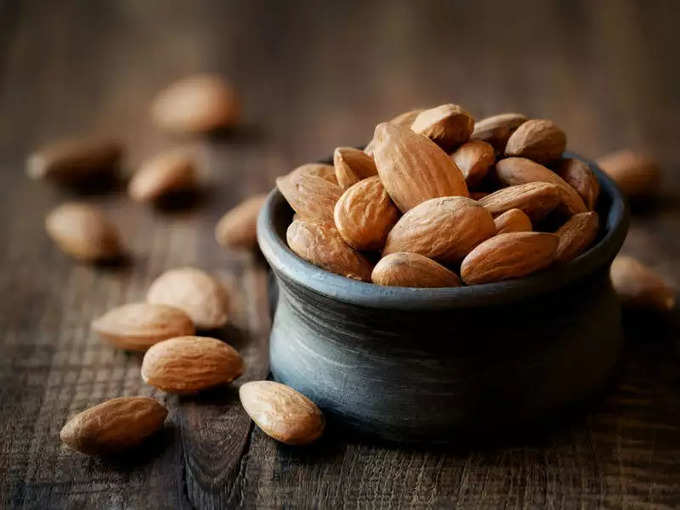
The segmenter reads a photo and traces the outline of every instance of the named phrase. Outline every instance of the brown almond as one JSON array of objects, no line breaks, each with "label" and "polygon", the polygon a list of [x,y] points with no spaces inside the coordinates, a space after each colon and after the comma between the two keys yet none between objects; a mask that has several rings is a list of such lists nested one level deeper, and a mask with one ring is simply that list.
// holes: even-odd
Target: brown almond
[{"label": "brown almond", "polygon": [[157,127],[169,132],[193,134],[210,132],[220,129],[231,127],[237,122],[240,114],[240,104],[235,89],[220,76],[208,74],[200,74],[184,78],[172,84],[157,94],[151,105],[151,114],[152,120]]},{"label": "brown almond", "polygon": [[597,163],[617,184],[625,195],[632,199],[644,199],[654,196],[658,192],[661,180],[661,172],[657,163],[647,155],[629,150],[620,150],[597,159]]},{"label": "brown almond", "polygon": [[285,176],[276,179],[277,187],[294,211],[304,218],[311,220],[333,222],[333,211],[335,204],[342,193],[342,189],[337,184],[330,181],[330,174],[321,174],[330,171],[335,179],[335,171],[332,166],[324,165],[308,164],[297,168]]},{"label": "brown almond", "polygon": [[504,153],[505,147],[508,139],[513,132],[522,124],[529,119],[525,116],[518,113],[504,113],[485,118],[475,123],[471,139],[484,141],[491,144],[497,153]]},{"label": "brown almond", "polygon": [[327,223],[318,223],[299,219],[293,221],[287,229],[287,243],[291,250],[305,260],[326,270],[346,277],[369,282],[372,266],[370,262],[358,252],[345,243],[335,226]]},{"label": "brown almond", "polygon": [[428,137],[443,149],[448,151],[468,141],[474,129],[474,120],[471,115],[464,110],[459,105],[451,104],[445,104],[424,111],[418,114],[411,126],[412,130],[417,133]]},{"label": "brown almond", "polygon": [[147,294],[147,302],[157,304],[163,304],[176,307],[187,313],[198,329],[212,329],[224,326],[228,319],[228,296],[226,290],[219,282],[202,270],[189,267],[184,267],[167,271],[159,276],[151,285]]},{"label": "brown almond", "polygon": [[418,205],[402,216],[388,235],[383,255],[399,252],[408,252],[417,253],[444,263],[456,263],[463,259],[477,244],[496,234],[496,228],[490,213],[476,201],[463,197],[443,197],[429,200]]},{"label": "brown almond", "polygon": [[335,226],[345,242],[354,249],[362,251],[380,250],[384,246],[387,235],[399,218],[399,212],[387,193],[378,176],[373,176],[358,182],[345,191],[335,205],[334,216]]},{"label": "brown almond", "polygon": [[400,252],[390,254],[382,258],[374,267],[371,278],[374,284],[386,286],[415,287],[429,288],[440,287],[455,287],[460,285],[460,280],[456,274],[440,264],[429,258],[416,253]]},{"label": "brown almond", "polygon": [[510,209],[498,216],[494,219],[495,227],[496,225],[497,234],[515,232],[519,232],[532,231],[533,228],[530,217],[520,209],[514,208],[515,209]]},{"label": "brown almond", "polygon": [[117,454],[138,446],[147,438],[161,429],[168,413],[167,409],[153,398],[139,397],[121,397],[112,399],[90,408],[74,416],[65,424],[60,433],[61,440],[70,447],[82,453],[90,455],[102,455]]},{"label": "brown almond", "polygon": [[596,212],[591,211],[583,213],[575,214],[554,233],[559,237],[559,242],[555,258],[555,260],[561,263],[566,263],[578,256],[583,252],[592,244],[596,237],[599,229],[599,217]]},{"label": "brown almond", "polygon": [[573,158],[562,158],[555,167],[555,172],[568,184],[574,188],[579,194],[589,210],[594,210],[600,190],[599,182],[596,177],[587,164],[580,160]]},{"label": "brown almond", "polygon": [[146,303],[131,303],[114,308],[92,322],[92,329],[103,339],[122,349],[137,351],[144,351],[157,342],[178,336],[191,335],[195,332],[193,322],[185,312],[177,308],[165,305]]},{"label": "brown almond", "polygon": [[256,226],[259,213],[266,200],[268,194],[258,194],[243,201],[235,207],[224,214],[215,227],[215,237],[218,243],[224,248],[241,249],[252,249],[256,247],[257,243],[257,231]]},{"label": "brown almond", "polygon": [[313,402],[303,395],[290,387],[273,381],[252,381],[242,385],[239,389],[240,400],[245,411],[260,429],[267,435],[280,442],[291,445],[303,445],[311,443],[321,436],[325,427],[325,419],[321,411]]},{"label": "brown almond", "polygon": [[196,167],[193,156],[186,149],[176,149],[158,155],[143,164],[130,181],[128,188],[129,195],[134,200],[141,202],[157,200],[170,194],[183,191],[189,191],[195,189],[197,185],[197,178]]},{"label": "brown almond", "polygon": [[492,282],[522,277],[538,271],[547,267],[553,262],[559,239],[555,234],[536,232],[515,232],[496,235],[479,245],[466,256],[461,265],[461,277],[467,285]]},{"label": "brown almond", "polygon": [[429,199],[444,196],[469,196],[463,175],[448,155],[429,139],[406,128],[387,123],[376,126],[375,137],[376,141],[374,157],[382,183],[397,207],[404,212]]},{"label": "brown almond", "polygon": [[66,203],[51,211],[46,218],[45,223],[47,233],[63,252],[77,259],[90,262],[113,259],[119,257],[123,251],[118,230],[99,209],[89,205],[80,203]]},{"label": "brown almond", "polygon": [[562,202],[560,188],[556,185],[544,182],[529,182],[529,183],[511,186],[499,190],[479,199],[479,203],[483,206],[495,217],[509,210],[516,208],[521,210],[528,215],[532,222],[536,222],[542,219]]},{"label": "brown almond", "polygon": [[614,260],[611,267],[611,279],[614,287],[623,305],[628,308],[647,310],[668,311],[674,309],[676,300],[675,291],[656,271],[631,256],[619,255]]},{"label": "brown almond", "polygon": [[141,370],[142,379],[148,384],[167,392],[181,394],[193,393],[229,383],[243,374],[244,367],[243,360],[237,351],[223,341],[209,337],[191,336],[181,336],[162,341],[149,348],[144,355]]},{"label": "brown almond", "polygon": [[[410,128],[413,123],[415,119],[424,109],[421,108],[408,111],[400,114],[388,121],[389,123]],[[365,146],[364,152],[372,157],[374,153],[375,143],[375,137]]]},{"label": "brown almond", "polygon": [[507,142],[505,150],[506,155],[528,158],[540,163],[548,163],[561,157],[566,147],[566,134],[550,120],[542,119],[532,119],[523,123],[512,133]]},{"label": "brown almond", "polygon": [[469,190],[480,184],[495,161],[495,152],[492,146],[486,142],[477,140],[467,142],[460,146],[451,156],[455,164],[462,172]]},{"label": "brown almond", "polygon": [[348,147],[337,147],[334,152],[334,165],[337,182],[344,191],[361,180],[377,174],[377,169],[372,157],[359,149]]},{"label": "brown almond", "polygon": [[557,185],[560,189],[561,203],[560,208],[565,210],[570,215],[588,211],[582,199],[575,189],[568,184],[554,172],[544,166],[529,159],[517,157],[511,157],[499,161],[495,167],[495,174],[500,182],[504,185],[509,186],[534,182],[545,182]]}]

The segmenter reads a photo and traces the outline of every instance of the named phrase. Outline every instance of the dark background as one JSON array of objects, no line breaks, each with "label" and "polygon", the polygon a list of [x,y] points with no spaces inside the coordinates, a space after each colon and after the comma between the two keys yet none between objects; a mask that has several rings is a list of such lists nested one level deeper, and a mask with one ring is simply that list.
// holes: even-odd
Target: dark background
[{"label": "dark background", "polygon": [[[636,215],[624,249],[652,265],[677,286],[680,279],[678,124],[680,117],[680,3],[674,1],[470,2],[165,2],[128,0],[87,2],[0,2],[0,279],[0,506],[35,508],[89,507],[280,506],[389,507],[424,506],[574,508],[672,506],[680,505],[680,365],[677,358],[677,314],[631,325],[621,376],[609,395],[586,417],[578,417],[545,435],[507,445],[449,451],[385,447],[331,435],[311,449],[281,447],[251,427],[231,392],[178,399],[150,389],[139,379],[139,359],[103,345],[89,330],[89,321],[113,306],[142,298],[150,281],[164,269],[188,263],[215,272],[233,291],[233,324],[223,334],[242,351],[250,367],[243,380],[265,377],[268,322],[265,270],[255,256],[221,251],[211,233],[218,216],[245,196],[271,188],[275,177],[302,163],[329,155],[335,146],[365,144],[377,122],[414,107],[454,101],[478,118],[510,110],[555,120],[567,133],[569,149],[592,158],[625,146],[650,152],[664,169],[664,187],[656,205]],[[24,177],[26,153],[42,143],[66,135],[95,132],[115,135],[126,141],[128,171],[159,150],[184,142],[197,146],[209,176],[210,190],[196,208],[166,214],[131,202],[121,192],[84,197],[101,205],[119,226],[133,255],[130,266],[104,269],[75,264],[57,251],[43,233],[44,214],[72,194]],[[86,458],[64,448],[57,438],[67,417],[108,397],[153,394],[173,410],[165,432],[134,458],[114,461]],[[197,71],[220,71],[238,87],[244,101],[244,124],[230,137],[182,141],[162,136],[149,123],[148,105],[155,92],[173,80]]]}]

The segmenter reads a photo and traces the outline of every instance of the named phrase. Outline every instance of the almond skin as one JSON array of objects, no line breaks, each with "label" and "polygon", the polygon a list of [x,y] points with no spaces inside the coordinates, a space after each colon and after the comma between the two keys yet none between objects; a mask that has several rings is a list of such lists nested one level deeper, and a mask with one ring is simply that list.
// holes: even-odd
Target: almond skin
[{"label": "almond skin", "polygon": [[137,351],[145,351],[152,345],[160,341],[177,336],[191,335],[195,332],[193,323],[188,315],[180,309],[165,305],[145,303],[131,303],[112,309],[100,317],[92,321],[92,329],[103,339],[122,349]]},{"label": "almond skin", "polygon": [[460,286],[460,280],[456,274],[433,260],[417,253],[399,252],[384,256],[374,268],[371,276],[373,283],[385,286],[416,287],[428,288],[441,287],[453,287]]},{"label": "almond skin", "polygon": [[192,393],[226,384],[242,375],[244,368],[243,360],[237,351],[227,344],[215,338],[195,336],[183,336],[162,341],[149,348],[144,356],[141,369],[142,378],[146,383],[169,393],[185,394]]},{"label": "almond skin", "polygon": [[548,267],[553,262],[559,239],[555,234],[536,232],[514,232],[497,235],[480,244],[466,256],[461,265],[461,277],[467,285],[492,282],[522,277]]},{"label": "almond skin", "polygon": [[555,167],[555,171],[563,180],[577,191],[583,200],[586,206],[590,210],[594,210],[596,205],[600,190],[599,182],[594,174],[586,163],[574,158],[562,158]]},{"label": "almond skin", "polygon": [[335,149],[333,158],[336,178],[338,183],[344,191],[361,180],[371,176],[377,175],[377,169],[372,157],[359,149],[348,147],[339,147]]},{"label": "almond skin", "polygon": [[485,118],[475,123],[473,132],[471,136],[471,140],[479,140],[484,141],[492,145],[497,153],[503,154],[508,139],[513,132],[522,124],[529,119],[525,116],[518,113],[505,113]]},{"label": "almond skin", "polygon": [[382,183],[395,204],[401,211],[405,212],[423,202],[432,198],[444,196],[469,196],[463,175],[448,155],[429,139],[406,128],[387,123],[377,125],[375,132],[375,161]]},{"label": "almond skin", "polygon": [[617,184],[625,195],[632,199],[644,199],[652,197],[658,193],[661,180],[661,172],[659,166],[653,159],[646,155],[629,150],[620,150],[597,159],[597,163]]},{"label": "almond skin", "polygon": [[168,413],[167,409],[154,399],[146,397],[119,397],[104,402],[79,413],[70,419],[61,430],[60,435],[61,440],[70,447],[82,453],[90,455],[102,455],[117,454],[138,446],[147,438],[161,429]]},{"label": "almond skin", "polygon": [[142,165],[132,178],[128,187],[129,194],[132,199],[139,202],[145,202],[157,200],[171,193],[192,190],[197,187],[197,177],[194,159],[189,151],[185,149],[179,149],[159,154]]},{"label": "almond skin", "polygon": [[322,434],[325,427],[325,419],[319,408],[308,398],[288,386],[272,381],[252,381],[242,385],[239,390],[240,400],[245,411],[263,432],[277,441],[291,445],[304,445],[316,441]]},{"label": "almond skin", "polygon": [[544,182],[532,182],[504,188],[479,199],[479,204],[484,206],[494,217],[514,208],[522,210],[534,222],[539,221],[558,206],[561,202],[561,195],[560,188],[556,185]]},{"label": "almond skin", "polygon": [[189,267],[168,270],[158,277],[151,285],[147,294],[147,302],[157,304],[163,304],[176,307],[187,313],[198,329],[212,329],[224,326],[228,319],[228,296],[226,290],[212,277],[202,270]]},{"label": "almond skin", "polygon": [[671,310],[675,307],[675,290],[654,270],[632,257],[619,254],[614,260],[611,267],[611,279],[614,287],[623,305],[628,308],[646,310],[654,310],[663,312]]},{"label": "almond skin", "polygon": [[[400,114],[396,116],[387,122],[393,124],[410,128],[413,123],[415,119],[424,109],[421,108],[408,111]],[[373,157],[375,145],[375,137],[365,146],[364,151],[365,153]]]},{"label": "almond skin", "polygon": [[348,245],[344,241],[334,225],[325,223],[318,223],[297,219],[292,222],[287,230],[287,243],[291,250],[305,260],[326,270],[346,277],[369,282],[372,266],[370,262],[358,252]]},{"label": "almond skin", "polygon": [[540,163],[548,163],[561,157],[566,147],[566,134],[550,120],[542,119],[532,119],[523,123],[512,133],[507,142],[505,150],[506,155],[528,158]]},{"label": "almond skin", "polygon": [[253,250],[257,244],[257,234],[256,230],[257,218],[262,207],[267,198],[267,194],[258,194],[243,201],[235,207],[224,214],[215,227],[215,237],[218,243],[224,248]]},{"label": "almond skin", "polygon": [[285,176],[277,178],[276,185],[293,210],[303,218],[316,221],[333,222],[333,209],[342,192],[340,186],[330,180],[330,175],[335,180],[335,171],[332,166],[326,165],[308,164],[297,168]]},{"label": "almond skin", "polygon": [[496,225],[497,234],[515,232],[521,232],[532,231],[533,228],[530,217],[520,209],[514,208],[515,209],[510,209],[500,215],[494,219],[495,227]]},{"label": "almond skin", "polygon": [[402,216],[388,235],[383,255],[399,252],[408,252],[417,253],[444,263],[454,264],[460,261],[479,243],[496,234],[496,228],[490,213],[476,201],[463,197],[443,197],[429,200],[415,207]]},{"label": "almond skin", "polygon": [[495,161],[495,152],[493,147],[486,142],[477,140],[467,142],[460,146],[451,156],[455,164],[461,171],[465,178],[468,189],[472,189],[480,184]]},{"label": "almond skin", "polygon": [[596,237],[599,229],[599,217],[596,212],[590,211],[591,212],[580,213],[573,216],[554,233],[559,237],[559,242],[555,258],[557,262],[564,263],[568,262],[582,253],[592,244]]},{"label": "almond skin", "polygon": [[459,105],[449,104],[445,104],[424,111],[418,114],[411,126],[412,130],[429,138],[446,151],[448,151],[468,141],[474,129],[474,119],[464,110]]},{"label": "almond skin", "polygon": [[48,214],[45,221],[45,227],[48,234],[63,252],[79,260],[91,262],[115,259],[123,254],[123,249],[117,229],[98,208],[83,203],[65,203]]}]

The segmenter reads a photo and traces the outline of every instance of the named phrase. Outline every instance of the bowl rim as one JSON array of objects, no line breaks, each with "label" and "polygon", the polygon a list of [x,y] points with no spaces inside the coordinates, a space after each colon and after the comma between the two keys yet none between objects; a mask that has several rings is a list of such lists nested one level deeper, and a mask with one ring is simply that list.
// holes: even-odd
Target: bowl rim
[{"label": "bowl rim", "polygon": [[605,233],[599,241],[573,260],[563,266],[556,266],[526,277],[504,281],[457,287],[427,288],[391,287],[355,280],[327,271],[304,260],[290,250],[285,240],[277,232],[276,212],[285,199],[275,187],[270,193],[258,216],[257,236],[260,249],[276,275],[316,293],[332,299],[363,307],[400,310],[430,310],[507,304],[555,291],[569,284],[582,280],[599,269],[609,266],[621,247],[627,233],[629,221],[629,209],[621,191],[610,177],[600,170],[594,162],[575,153],[565,152],[563,158],[575,158],[587,163],[600,182],[600,194],[609,195],[611,202],[604,224]]}]

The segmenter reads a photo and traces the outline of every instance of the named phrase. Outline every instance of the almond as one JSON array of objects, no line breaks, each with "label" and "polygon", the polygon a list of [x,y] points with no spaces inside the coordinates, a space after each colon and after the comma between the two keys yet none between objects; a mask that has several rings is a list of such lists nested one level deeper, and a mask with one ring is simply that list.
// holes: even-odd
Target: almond
[{"label": "almond", "polygon": [[264,433],[276,440],[289,445],[303,445],[311,443],[321,436],[325,427],[325,419],[319,408],[308,398],[288,386],[272,381],[252,381],[242,385],[239,390],[240,400],[245,411]]},{"label": "almond", "polygon": [[411,126],[412,130],[417,133],[428,137],[443,149],[447,151],[467,141],[472,133],[474,128],[474,119],[465,111],[460,106],[452,104],[445,104],[424,111],[418,114]]},{"label": "almond", "polygon": [[480,184],[495,161],[495,155],[494,148],[486,142],[477,140],[465,143],[458,148],[451,156],[456,165],[464,175],[468,189],[476,187]]},{"label": "almond", "polygon": [[330,181],[328,176],[320,176],[321,172],[331,171],[335,180],[334,167],[326,165],[303,165],[285,176],[277,178],[276,183],[277,187],[294,211],[304,218],[312,220],[333,222],[333,211],[335,204],[342,193],[342,189],[337,184]]},{"label": "almond", "polygon": [[176,149],[156,156],[143,164],[133,176],[129,184],[128,191],[131,198],[140,202],[157,200],[171,193],[196,189],[197,183],[196,167],[192,156],[186,149]]},{"label": "almond", "polygon": [[553,262],[559,239],[555,234],[536,232],[514,232],[500,234],[493,237],[480,244],[466,256],[461,265],[461,276],[464,282],[469,285],[499,281],[525,276],[545,268]]},{"label": "almond", "polygon": [[529,119],[525,116],[518,113],[505,113],[485,118],[475,123],[471,139],[484,141],[490,143],[494,148],[497,153],[504,153],[505,147],[508,139],[513,132],[522,124]]},{"label": "almond", "polygon": [[334,166],[332,165],[320,163],[309,163],[301,165],[293,171],[298,175],[314,176],[319,177],[333,184],[338,185],[338,181],[336,175]]},{"label": "almond", "polygon": [[374,158],[382,183],[397,207],[404,212],[429,199],[442,196],[469,196],[463,175],[448,155],[429,139],[406,128],[387,123],[377,125],[374,137],[376,141]]},{"label": "almond", "polygon": [[163,304],[176,307],[187,313],[198,329],[212,329],[224,326],[227,322],[228,296],[225,289],[213,278],[202,270],[189,267],[185,267],[167,271],[158,277],[151,285],[147,294],[147,302],[157,304]]},{"label": "almond", "polygon": [[192,393],[229,383],[241,375],[244,369],[243,360],[237,351],[227,344],[215,338],[195,336],[183,336],[162,341],[149,348],[144,356],[141,368],[141,376],[146,383],[169,393],[185,394]]},{"label": "almond", "polygon": [[607,155],[598,159],[597,163],[617,184],[625,195],[632,199],[644,199],[655,195],[659,189],[661,178],[661,172],[659,167],[653,159],[646,155],[629,150],[622,150]]},{"label": "almond", "polygon": [[495,226],[498,234],[504,233],[517,232],[532,231],[533,228],[530,217],[520,209],[514,208],[515,209],[510,209],[500,215],[494,219]]},{"label": "almond", "polygon": [[554,184],[559,186],[562,204],[559,206],[571,215],[578,213],[588,211],[585,205],[577,191],[555,173],[546,167],[528,159],[516,157],[512,157],[501,160],[495,165],[495,173],[499,181],[504,185],[509,186],[534,182],[545,182]]},{"label": "almond", "polygon": [[388,235],[383,255],[399,252],[408,252],[417,253],[444,263],[458,263],[478,244],[496,233],[496,228],[490,213],[476,201],[463,197],[442,197],[426,201],[415,207],[402,216]]},{"label": "almond", "polygon": [[117,454],[140,445],[145,439],[161,429],[168,413],[167,409],[154,399],[146,397],[119,397],[104,402],[88,409],[74,416],[65,424],[60,433],[61,440],[70,447],[82,453],[90,455],[98,455]]},{"label": "almond", "polygon": [[399,252],[384,256],[378,263],[373,270],[371,278],[374,283],[385,286],[418,287],[428,288],[439,287],[455,287],[460,285],[460,280],[456,274],[433,260],[417,253]]},{"label": "almond", "polygon": [[346,277],[369,282],[372,269],[371,263],[359,253],[344,242],[340,234],[333,225],[325,223],[318,223],[299,219],[292,222],[287,230],[287,241],[291,250],[302,258],[329,271]]},{"label": "almond", "polygon": [[123,250],[117,228],[112,224],[100,210],[90,205],[79,203],[66,203],[53,210],[46,218],[45,224],[48,235],[53,239],[63,252],[77,259],[85,261],[97,261],[114,259],[120,256]]},{"label": "almond", "polygon": [[166,305],[145,303],[130,303],[113,309],[92,322],[92,329],[105,340],[122,349],[138,351],[144,351],[157,342],[174,337],[194,334],[194,326],[189,316],[180,309]]},{"label": "almond", "polygon": [[614,260],[611,267],[611,279],[614,287],[623,305],[627,307],[646,310],[669,311],[675,307],[675,290],[654,270],[632,257],[619,254]]},{"label": "almond", "polygon": [[220,219],[215,228],[215,237],[218,243],[224,248],[253,249],[257,244],[257,232],[256,226],[259,213],[267,198],[267,194],[259,194],[245,200],[229,211]]},{"label": "almond", "polygon": [[555,166],[555,171],[563,180],[577,191],[583,200],[586,206],[590,210],[594,210],[600,190],[599,182],[594,174],[586,163],[574,158],[564,158]]},{"label": "almond", "polygon": [[512,133],[507,142],[505,150],[506,155],[528,158],[540,163],[548,163],[553,160],[559,159],[566,147],[566,134],[550,120],[542,119],[532,119],[523,123]]},{"label": "almond", "polygon": [[479,199],[479,204],[484,206],[494,217],[514,208],[522,210],[534,222],[541,220],[561,203],[560,188],[556,185],[544,182],[531,182],[524,184],[510,186],[497,191]]},{"label": "almond", "polygon": [[592,244],[596,237],[599,229],[599,218],[597,212],[588,212],[575,214],[555,232],[559,239],[555,260],[562,263],[568,262],[582,253]]},{"label": "almond", "polygon": [[[414,119],[425,109],[415,109],[400,114],[396,116],[387,122],[400,126],[410,128],[413,123]],[[364,151],[365,153],[373,157],[375,145],[375,137],[365,146]]]},{"label": "almond", "polygon": [[210,132],[218,129],[231,127],[238,121],[240,110],[240,105],[234,88],[223,80],[220,76],[208,74],[199,74],[179,80],[157,94],[151,106],[151,117],[155,125],[161,129],[171,132],[192,134]]},{"label": "almond", "polygon": [[334,165],[337,182],[344,191],[361,180],[377,174],[377,169],[372,157],[359,149],[348,147],[337,147],[334,152]]}]

